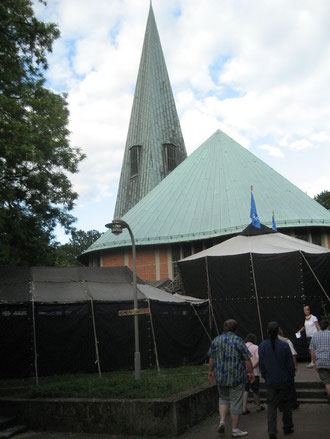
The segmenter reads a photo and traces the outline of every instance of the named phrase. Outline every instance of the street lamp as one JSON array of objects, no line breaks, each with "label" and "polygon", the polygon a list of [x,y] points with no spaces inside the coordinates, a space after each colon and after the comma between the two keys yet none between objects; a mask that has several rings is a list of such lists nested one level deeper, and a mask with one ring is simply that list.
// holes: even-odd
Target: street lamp
[{"label": "street lamp", "polygon": [[113,234],[117,235],[121,234],[123,229],[126,228],[129,232],[132,244],[133,271],[133,283],[134,305],[134,325],[135,347],[134,361],[135,373],[135,379],[139,380],[141,376],[141,362],[139,344],[139,335],[138,316],[137,311],[138,307],[137,296],[137,291],[136,268],[136,249],[134,237],[131,229],[129,225],[124,221],[118,218],[114,218],[114,219],[111,223],[104,225],[111,230]]}]

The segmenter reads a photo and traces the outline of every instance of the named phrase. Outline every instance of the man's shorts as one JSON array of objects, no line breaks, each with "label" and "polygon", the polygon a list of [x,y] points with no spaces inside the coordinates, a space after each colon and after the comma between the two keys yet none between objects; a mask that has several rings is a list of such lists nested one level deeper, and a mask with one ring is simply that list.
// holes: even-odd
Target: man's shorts
[{"label": "man's shorts", "polygon": [[318,369],[319,376],[321,380],[325,385],[330,384],[330,369],[320,368],[322,369]]},{"label": "man's shorts", "polygon": [[218,386],[219,400],[219,405],[229,405],[231,414],[241,414],[243,405],[243,394],[245,385],[242,383],[237,386],[233,387],[228,387]]}]

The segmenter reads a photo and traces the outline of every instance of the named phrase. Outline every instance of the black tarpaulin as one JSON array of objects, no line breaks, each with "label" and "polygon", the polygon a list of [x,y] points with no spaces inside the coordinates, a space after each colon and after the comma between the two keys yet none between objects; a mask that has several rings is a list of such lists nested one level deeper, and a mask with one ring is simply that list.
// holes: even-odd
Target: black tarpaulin
[{"label": "black tarpaulin", "polygon": [[[0,330],[2,334],[0,372],[2,377],[6,377],[84,372],[96,372],[134,368],[134,315],[120,315],[120,311],[132,310],[134,306],[133,297],[132,273],[127,267],[101,268],[78,267],[62,268],[35,267],[27,269],[0,267]],[[209,337],[203,325],[207,326],[208,316],[208,301],[168,294],[138,279],[137,289],[138,301],[138,308],[151,308],[151,314],[142,314],[138,316],[141,360],[142,368],[152,368],[156,366],[156,347],[160,356],[159,367],[192,364],[205,360],[209,341]]]},{"label": "black tarpaulin", "polygon": [[284,334],[293,341],[300,356],[309,355],[305,338],[297,340],[295,336],[296,331],[303,325],[303,304],[310,304],[312,311],[319,319],[329,310],[330,280],[330,252],[325,248],[278,233],[257,234],[256,237],[248,233],[244,236],[238,236],[201,252],[184,259],[178,263],[186,294],[195,295],[201,293],[210,298],[215,319],[212,330],[222,332],[223,323],[226,319],[233,318],[238,321],[240,335],[244,336],[255,332],[260,342],[266,335],[267,321],[277,320],[283,329]]}]

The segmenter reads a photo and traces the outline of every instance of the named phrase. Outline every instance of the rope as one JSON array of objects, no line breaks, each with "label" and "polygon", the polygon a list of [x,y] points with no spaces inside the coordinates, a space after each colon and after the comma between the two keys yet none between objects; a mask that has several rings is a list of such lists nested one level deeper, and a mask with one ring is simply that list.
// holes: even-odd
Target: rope
[{"label": "rope", "polygon": [[322,285],[307,260],[301,250],[300,253],[307,265],[311,271],[313,275],[318,283],[321,289],[327,298],[330,303],[330,299]]},{"label": "rope", "polygon": [[35,311],[34,296],[34,284],[33,279],[30,284],[31,301],[32,309],[32,313],[33,331],[33,335],[34,355],[34,363],[35,375],[36,385],[40,384],[39,383],[38,370],[38,359],[37,348],[36,327]]},{"label": "rope", "polygon": [[252,254],[250,251],[250,258],[252,271],[253,277],[254,286],[256,298],[257,307],[259,322],[262,339],[263,340],[264,340],[264,336],[262,326],[261,316],[260,311],[258,295],[256,281],[255,277],[254,266],[253,261]]},{"label": "rope", "polygon": [[159,364],[158,353],[155,336],[153,321],[152,316],[151,309],[150,300],[148,297],[147,302],[148,300],[148,306],[150,310],[150,320],[152,333],[154,346],[154,350],[156,363],[158,373],[160,372],[160,368]]},{"label": "rope", "polygon": [[219,332],[217,324],[214,313],[212,299],[210,287],[209,273],[208,268],[208,261],[206,255],[205,257],[206,273],[207,277],[208,295],[210,311],[209,324],[209,325],[211,329],[212,325],[211,317],[213,317],[213,321],[215,325],[217,333],[219,336]]},{"label": "rope", "polygon": [[210,340],[211,342],[212,340],[212,339],[207,330],[201,319],[194,306],[191,302],[190,304],[199,320],[208,337]]}]

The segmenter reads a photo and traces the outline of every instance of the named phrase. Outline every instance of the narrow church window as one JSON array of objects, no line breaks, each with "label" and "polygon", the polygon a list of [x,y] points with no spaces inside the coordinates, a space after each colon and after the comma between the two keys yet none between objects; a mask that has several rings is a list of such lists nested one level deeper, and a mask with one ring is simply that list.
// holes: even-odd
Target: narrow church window
[{"label": "narrow church window", "polygon": [[140,159],[140,154],[141,146],[139,145],[135,145],[130,148],[130,173],[131,177],[138,174]]},{"label": "narrow church window", "polygon": [[164,151],[165,165],[166,173],[170,172],[175,168],[177,164],[176,155],[176,146],[171,143],[167,143],[163,145]]}]

